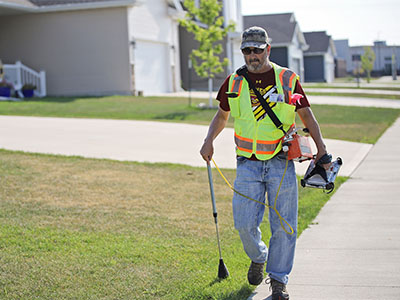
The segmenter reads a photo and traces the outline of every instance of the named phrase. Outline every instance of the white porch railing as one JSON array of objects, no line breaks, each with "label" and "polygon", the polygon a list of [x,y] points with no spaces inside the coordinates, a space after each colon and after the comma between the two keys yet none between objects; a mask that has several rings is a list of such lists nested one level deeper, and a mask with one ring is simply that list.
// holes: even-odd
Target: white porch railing
[{"label": "white porch railing", "polygon": [[4,75],[4,79],[13,84],[14,88],[19,94],[19,95],[23,97],[21,90],[24,84],[31,84],[37,86],[34,92],[35,96],[40,97],[45,97],[47,93],[46,92],[46,76],[45,71],[38,72],[24,65],[18,60],[14,65],[8,64],[3,64]]}]

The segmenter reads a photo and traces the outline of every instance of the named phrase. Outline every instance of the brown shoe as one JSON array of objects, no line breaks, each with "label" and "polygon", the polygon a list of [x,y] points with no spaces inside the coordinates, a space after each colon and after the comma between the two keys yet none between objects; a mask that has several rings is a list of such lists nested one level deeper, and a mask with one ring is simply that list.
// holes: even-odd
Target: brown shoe
[{"label": "brown shoe", "polygon": [[286,286],[285,284],[278,281],[272,278],[268,278],[266,281],[267,284],[270,284],[270,291],[272,288],[272,300],[289,300],[289,295],[287,291]]},{"label": "brown shoe", "polygon": [[264,267],[265,263],[259,263],[251,262],[251,264],[248,271],[248,282],[252,285],[259,285],[262,281],[264,277]]}]

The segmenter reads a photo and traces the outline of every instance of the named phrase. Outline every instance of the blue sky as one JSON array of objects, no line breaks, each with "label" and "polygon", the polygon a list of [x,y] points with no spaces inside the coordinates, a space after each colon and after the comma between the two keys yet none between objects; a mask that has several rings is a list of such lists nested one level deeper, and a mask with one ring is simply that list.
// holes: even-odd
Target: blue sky
[{"label": "blue sky", "polygon": [[243,15],[269,14],[278,13],[294,12],[295,17],[303,32],[314,31],[325,31],[335,39],[348,39],[351,46],[364,45],[372,45],[375,40],[385,40],[388,45],[395,45],[400,46],[400,0],[296,0],[273,1],[263,0],[242,0],[242,11]]}]

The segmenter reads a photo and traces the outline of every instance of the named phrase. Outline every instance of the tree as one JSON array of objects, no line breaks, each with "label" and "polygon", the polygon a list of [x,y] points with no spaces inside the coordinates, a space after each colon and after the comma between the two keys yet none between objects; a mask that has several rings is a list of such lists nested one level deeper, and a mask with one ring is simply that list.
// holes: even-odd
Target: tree
[{"label": "tree", "polygon": [[220,16],[222,5],[218,0],[200,0],[199,8],[197,7],[194,0],[185,0],[184,5],[187,10],[185,19],[180,19],[180,25],[186,28],[187,31],[193,33],[195,40],[199,42],[199,46],[198,49],[193,49],[190,56],[193,66],[197,75],[203,78],[208,78],[209,98],[209,106],[212,107],[212,80],[216,74],[223,71],[223,67],[227,66],[229,62],[227,58],[225,58],[221,61],[218,54],[222,53],[223,49],[222,45],[218,42],[222,41],[229,31],[234,31],[235,25],[231,22],[227,27],[223,28],[224,18]]},{"label": "tree", "polygon": [[364,47],[364,53],[361,57],[361,63],[362,69],[366,71],[367,73],[367,80],[368,84],[370,82],[371,72],[372,71],[375,59],[375,54],[371,48],[372,47]]},{"label": "tree", "polygon": [[354,65],[353,70],[353,74],[356,76],[357,84],[358,89],[360,86],[360,77],[363,72],[364,74],[364,71],[361,64],[361,57],[360,55],[356,55],[353,59],[353,63]]}]

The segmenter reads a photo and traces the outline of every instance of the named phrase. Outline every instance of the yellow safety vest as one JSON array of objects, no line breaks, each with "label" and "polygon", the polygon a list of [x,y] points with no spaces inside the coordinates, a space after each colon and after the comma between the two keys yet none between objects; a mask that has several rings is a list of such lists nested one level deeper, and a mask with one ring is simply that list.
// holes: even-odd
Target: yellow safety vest
[{"label": "yellow safety vest", "polygon": [[[259,160],[268,160],[278,153],[282,147],[283,132],[275,126],[271,119],[267,115],[264,119],[257,121],[252,110],[249,87],[248,83],[245,78],[234,73],[230,76],[228,96],[231,114],[234,118],[234,123],[236,150],[237,155],[249,158],[254,154]],[[297,74],[290,70],[272,63],[275,75],[278,96],[279,102],[272,109],[282,123],[285,131],[288,131],[295,121],[295,105],[289,104],[291,97],[294,92],[296,82],[299,78]]]}]

